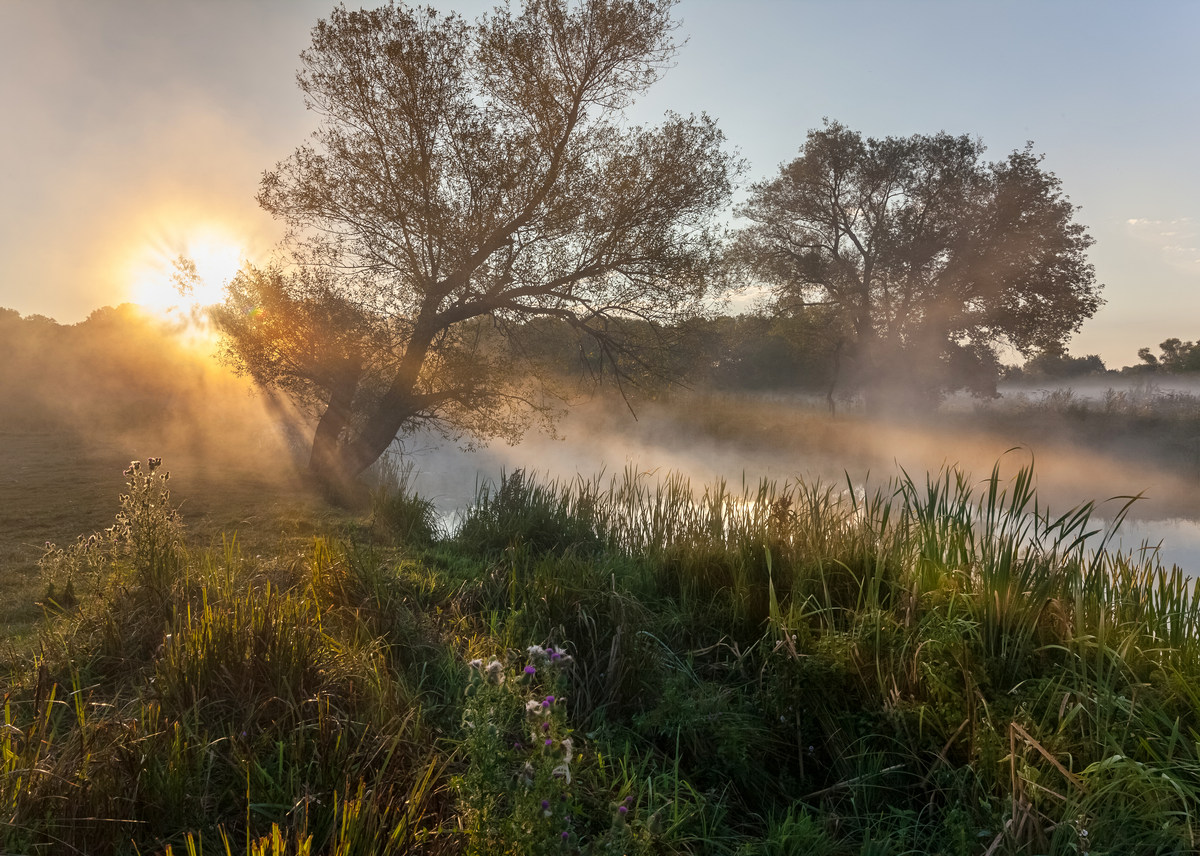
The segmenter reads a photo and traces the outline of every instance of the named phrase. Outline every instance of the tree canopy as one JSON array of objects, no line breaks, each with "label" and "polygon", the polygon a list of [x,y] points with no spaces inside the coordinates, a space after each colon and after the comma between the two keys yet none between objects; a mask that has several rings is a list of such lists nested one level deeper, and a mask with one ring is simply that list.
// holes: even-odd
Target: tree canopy
[{"label": "tree canopy", "polygon": [[1156,357],[1148,347],[1140,348],[1137,353],[1141,361],[1140,368],[1171,373],[1193,372],[1200,371],[1200,342],[1185,341],[1172,336],[1159,344],[1160,354]]},{"label": "tree canopy", "polygon": [[525,340],[544,318],[569,327],[604,365],[620,374],[657,342],[652,331],[698,311],[719,257],[713,215],[728,199],[734,162],[722,149],[723,137],[709,118],[669,115],[656,127],[630,126],[623,110],[664,72],[675,52],[670,0],[525,0],[519,12],[501,7],[475,22],[399,4],[368,11],[337,10],[315,27],[297,79],[307,105],[323,119],[312,140],[263,176],[258,202],[288,225],[286,264],[244,271],[231,285],[229,298],[218,314],[230,362],[265,385],[284,389],[319,416],[310,466],[322,479],[345,483],[377,459],[399,433],[422,423],[477,437],[518,435],[534,416],[551,414],[554,367],[540,365]]},{"label": "tree canopy", "polygon": [[750,222],[738,235],[737,258],[748,271],[771,288],[776,304],[799,313],[817,306],[835,310],[861,383],[878,393],[899,391],[906,396],[944,384],[950,375],[964,376],[963,363],[995,366],[995,348],[1004,343],[1027,355],[1056,348],[1101,306],[1100,289],[1085,253],[1092,242],[1055,174],[1045,171],[1029,145],[996,163],[983,160],[984,145],[976,139],[944,133],[872,139],[829,120],[822,128],[810,131],[798,157],[771,179],[755,184],[738,214]]}]

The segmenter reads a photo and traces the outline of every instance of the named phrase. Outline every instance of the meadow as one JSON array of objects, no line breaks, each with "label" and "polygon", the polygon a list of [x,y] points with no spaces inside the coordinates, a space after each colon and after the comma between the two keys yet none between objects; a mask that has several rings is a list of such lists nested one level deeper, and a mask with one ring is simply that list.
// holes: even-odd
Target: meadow
[{"label": "meadow", "polygon": [[1038,500],[1029,468],[975,477],[955,469],[868,486],[795,481],[738,488],[628,469],[611,477],[546,483],[517,470],[484,487],[450,534],[401,466],[379,474],[368,510],[319,519],[251,555],[239,531],[199,545],[169,490],[186,487],[154,458],[129,467],[108,527],[42,555],[44,621],[35,644],[12,653],[2,736],[3,852],[170,853],[616,853],[817,854],[1194,853],[1200,780],[1199,603],[1183,570],[1095,547],[1089,506],[1052,516]]},{"label": "meadow", "polygon": [[[1156,484],[1157,502],[1186,503],[1195,476],[1188,456],[1196,417],[1194,400],[1050,397],[938,413],[931,422],[884,425],[854,414],[830,418],[784,399],[692,393],[640,404],[637,428],[607,401],[585,404],[563,423],[563,434],[590,429],[575,446],[534,438],[489,460],[500,465],[452,515],[428,479],[471,485],[475,473],[444,452],[413,459],[387,458],[359,508],[333,510],[307,489],[273,412],[214,374],[169,397],[179,366],[154,383],[126,384],[88,400],[86,390],[12,412],[0,428],[4,653],[0,852],[127,854],[833,854],[1195,853],[1200,807],[1200,605],[1188,569],[1165,566],[1157,552],[1119,547],[1114,526],[1146,501],[1064,502],[1088,489]],[[1018,433],[1038,451],[1004,454]],[[660,456],[660,469],[636,464],[634,456]],[[522,449],[544,472],[517,467]]]}]

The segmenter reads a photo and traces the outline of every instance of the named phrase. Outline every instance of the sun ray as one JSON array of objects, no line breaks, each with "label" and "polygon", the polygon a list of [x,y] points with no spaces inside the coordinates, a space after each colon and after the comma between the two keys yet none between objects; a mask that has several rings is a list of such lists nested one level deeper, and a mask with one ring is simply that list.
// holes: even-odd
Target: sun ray
[{"label": "sun ray", "polygon": [[224,298],[224,287],[246,261],[246,253],[241,243],[220,227],[208,225],[190,229],[176,236],[163,235],[145,244],[130,260],[128,280],[130,300],[152,314],[170,318],[198,318],[205,307],[221,302]]}]

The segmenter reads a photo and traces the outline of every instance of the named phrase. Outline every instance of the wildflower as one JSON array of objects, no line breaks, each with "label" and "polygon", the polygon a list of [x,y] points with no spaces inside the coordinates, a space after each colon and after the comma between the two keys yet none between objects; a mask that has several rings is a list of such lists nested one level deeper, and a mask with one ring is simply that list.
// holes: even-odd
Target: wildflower
[{"label": "wildflower", "polygon": [[568,840],[570,834],[569,831],[564,830],[561,834],[561,837],[564,842]]},{"label": "wildflower", "polygon": [[541,715],[542,705],[535,700],[529,700],[525,707],[527,716],[531,718],[536,718]]},{"label": "wildflower", "polygon": [[663,831],[663,809],[661,809],[652,814],[647,824],[647,828],[652,835],[661,835]]},{"label": "wildflower", "polygon": [[622,817],[626,816],[628,812],[628,807],[625,805],[620,805],[617,810],[619,815]]},{"label": "wildflower", "polygon": [[536,672],[536,668],[532,665],[526,665],[523,670],[526,675],[534,675]]},{"label": "wildflower", "polygon": [[499,685],[504,682],[503,665],[499,660],[494,659],[486,666],[486,678],[489,684]]},{"label": "wildflower", "polygon": [[482,670],[483,665],[483,661],[480,659],[473,659],[468,663],[469,667],[473,670],[478,671]]},{"label": "wildflower", "polygon": [[527,650],[530,659],[539,659],[543,658],[547,655],[547,651],[540,646],[536,645],[532,645]]},{"label": "wildflower", "polygon": [[555,702],[555,697],[551,695],[546,698],[540,705],[544,708],[548,708]]},{"label": "wildflower", "polygon": [[550,727],[550,723],[551,722],[547,721],[542,723],[542,727],[543,731],[549,731]]},{"label": "wildflower", "polygon": [[550,748],[553,744],[553,738],[547,737],[545,740],[544,745],[548,748]]}]

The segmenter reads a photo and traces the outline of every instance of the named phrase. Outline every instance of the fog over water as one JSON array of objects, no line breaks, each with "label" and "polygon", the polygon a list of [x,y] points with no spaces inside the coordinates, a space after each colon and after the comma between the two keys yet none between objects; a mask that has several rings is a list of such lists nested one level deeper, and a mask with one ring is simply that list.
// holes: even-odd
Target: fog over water
[{"label": "fog over water", "polygon": [[[1100,453],[1069,442],[1043,420],[1026,428],[986,429],[987,419],[954,414],[977,405],[956,401],[924,419],[885,424],[852,413],[831,418],[816,401],[795,397],[692,395],[675,396],[669,404],[636,404],[637,421],[619,399],[595,399],[573,408],[557,426],[558,439],[532,432],[516,447],[499,443],[472,452],[430,435],[410,436],[404,443],[404,457],[415,465],[417,492],[434,501],[447,524],[472,500],[477,485],[519,468],[550,479],[619,475],[627,466],[662,475],[673,471],[687,476],[696,490],[723,478],[734,493],[763,479],[882,486],[904,470],[919,483],[945,466],[957,466],[981,483],[999,460],[1003,477],[1011,477],[1022,464],[1034,463],[1039,502],[1057,515],[1090,500],[1096,503],[1093,521],[1102,527],[1120,511],[1130,496],[1141,494],[1113,542],[1123,551],[1161,544],[1162,563],[1200,570],[1200,439],[1193,459],[1170,464],[1136,456],[1114,439],[1113,444],[1122,454]],[[1145,392],[1146,386],[1102,378],[1096,383],[1071,387],[1071,400],[1103,401],[1108,389]],[[1044,386],[1006,388],[994,408],[1019,406],[1022,396],[1034,402],[1048,393]],[[1165,383],[1151,394],[1170,393]],[[1180,384],[1178,392],[1195,391]]]}]

